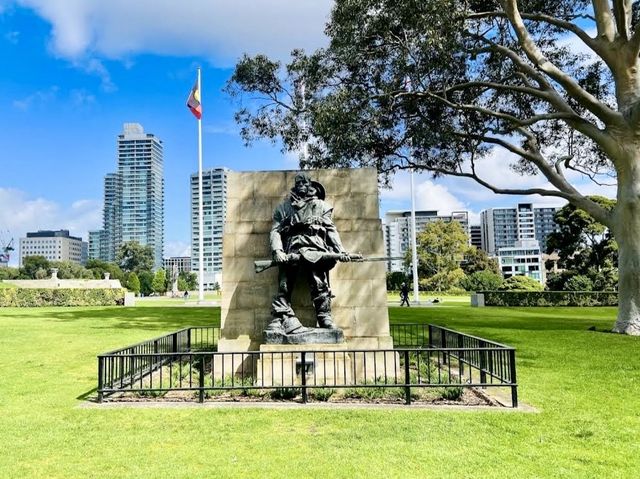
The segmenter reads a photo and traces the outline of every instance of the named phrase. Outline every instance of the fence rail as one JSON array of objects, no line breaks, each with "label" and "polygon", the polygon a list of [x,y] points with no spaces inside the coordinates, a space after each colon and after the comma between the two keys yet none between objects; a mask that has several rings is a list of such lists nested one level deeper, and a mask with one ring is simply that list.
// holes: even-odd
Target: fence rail
[{"label": "fence rail", "polygon": [[515,364],[515,350],[505,345],[437,326],[424,324],[396,324],[391,327],[395,349],[378,350],[370,349],[338,349],[315,351],[297,349],[293,346],[285,351],[215,352],[219,333],[218,328],[187,328],[168,335],[98,356],[98,400],[115,393],[134,393],[160,395],[173,391],[192,391],[200,402],[219,391],[240,390],[245,391],[295,389],[301,392],[303,402],[307,402],[309,393],[315,389],[380,388],[391,391],[410,405],[417,391],[433,388],[478,388],[507,387],[511,389],[511,405],[516,408],[518,403]]}]

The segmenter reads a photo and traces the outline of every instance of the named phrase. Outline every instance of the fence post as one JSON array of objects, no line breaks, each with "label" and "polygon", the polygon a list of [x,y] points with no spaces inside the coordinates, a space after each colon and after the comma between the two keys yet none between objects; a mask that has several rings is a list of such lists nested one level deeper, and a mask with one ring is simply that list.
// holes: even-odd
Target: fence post
[{"label": "fence post", "polygon": [[178,340],[177,333],[174,332],[172,335],[172,351],[173,353],[177,353],[178,351]]},{"label": "fence post", "polygon": [[517,383],[516,376],[516,366],[515,353],[515,349],[509,350],[510,372],[511,387],[512,405],[513,408],[517,408],[518,406]]},{"label": "fence post", "polygon": [[[460,375],[461,381],[464,374],[464,363],[465,355],[463,351],[459,349],[458,354],[458,359]],[[464,338],[462,334],[458,334],[457,345],[458,343],[458,348],[463,348],[464,346]]]},{"label": "fence post", "polygon": [[411,404],[410,372],[409,355],[409,350],[404,350],[405,373],[405,401],[407,405]]},{"label": "fence post", "polygon": [[189,328],[186,330],[187,336],[187,348],[186,350],[190,352],[191,350],[191,328]]},{"label": "fence post", "polygon": [[199,402],[202,403],[204,402],[204,379],[205,375],[204,362],[204,356],[202,355],[200,356],[199,365],[199,398]]},{"label": "fence post", "polygon": [[432,324],[428,324],[428,345],[429,347],[433,347],[433,337],[432,328],[433,328]]},{"label": "fence post", "polygon": [[[480,358],[480,382],[484,385],[486,382],[486,371],[488,350],[481,350],[479,360]],[[479,343],[480,348],[486,348],[486,342],[481,340]]]},{"label": "fence post", "polygon": [[103,393],[104,381],[103,377],[104,369],[104,358],[99,356],[98,357],[98,391],[97,402],[100,403],[103,401]]},{"label": "fence post", "polygon": [[[443,349],[447,347],[446,336],[446,331],[445,331],[440,328],[441,341],[441,348],[443,348]],[[443,365],[446,365],[448,360],[447,357],[448,352],[443,351]]]},{"label": "fence post", "polygon": [[302,396],[302,400],[305,405],[308,399],[307,395],[306,378],[306,355],[305,351],[301,351],[301,376]]}]

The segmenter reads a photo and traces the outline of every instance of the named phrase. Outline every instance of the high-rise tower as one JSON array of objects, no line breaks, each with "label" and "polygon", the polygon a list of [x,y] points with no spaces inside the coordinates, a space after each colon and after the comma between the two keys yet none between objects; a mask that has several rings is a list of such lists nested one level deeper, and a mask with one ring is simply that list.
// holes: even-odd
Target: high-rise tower
[{"label": "high-rise tower", "polygon": [[114,261],[118,249],[123,242],[136,241],[142,245],[150,245],[154,252],[154,267],[161,267],[164,243],[164,201],[163,150],[162,141],[152,134],[144,133],[143,127],[136,123],[125,123],[123,129],[117,140],[117,172],[105,175],[104,193],[103,230],[92,232],[90,239],[90,256],[99,258],[106,261]]},{"label": "high-rise tower", "polygon": [[118,245],[123,242],[136,241],[141,244],[151,246],[154,252],[154,267],[162,267],[164,240],[164,198],[163,153],[162,141],[152,134],[144,133],[143,127],[136,123],[125,123],[122,134],[118,135],[118,168],[117,173],[121,186],[121,221],[116,223],[121,227],[121,232],[115,231],[115,237],[121,240]]},{"label": "high-rise tower", "polygon": [[[223,227],[226,215],[227,191],[227,168],[214,168],[202,172],[203,190],[203,230],[204,283],[205,289],[210,289],[216,282],[221,284],[222,264],[222,245]],[[199,250],[198,199],[198,174],[194,172],[191,176],[190,188],[191,192],[191,271],[198,272]]]}]

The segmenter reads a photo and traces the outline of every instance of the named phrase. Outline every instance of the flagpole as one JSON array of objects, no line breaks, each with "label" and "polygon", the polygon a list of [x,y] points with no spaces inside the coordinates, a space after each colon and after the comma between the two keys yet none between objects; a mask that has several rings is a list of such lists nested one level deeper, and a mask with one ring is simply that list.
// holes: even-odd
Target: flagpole
[{"label": "flagpole", "polygon": [[[203,251],[204,245],[203,236],[204,238],[203,203],[202,168],[202,123],[201,118],[198,118],[198,187],[199,233],[199,303],[204,301],[204,253]],[[201,105],[202,103],[201,74],[201,70],[198,66],[197,73],[197,89],[200,97],[199,99]]]},{"label": "flagpole", "polygon": [[411,234],[412,256],[413,289],[414,291],[414,302],[419,304],[419,289],[418,266],[417,250],[416,229],[416,214],[415,205],[414,182],[414,169],[410,168],[410,182],[411,186],[410,190],[411,194]]}]

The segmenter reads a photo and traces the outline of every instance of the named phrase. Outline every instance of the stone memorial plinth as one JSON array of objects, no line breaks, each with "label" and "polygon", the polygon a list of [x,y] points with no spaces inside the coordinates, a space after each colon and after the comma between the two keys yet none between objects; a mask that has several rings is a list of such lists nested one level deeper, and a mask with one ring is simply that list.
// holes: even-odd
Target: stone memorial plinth
[{"label": "stone memorial plinth", "polygon": [[[222,352],[258,351],[263,343],[263,332],[270,321],[271,300],[277,290],[277,267],[256,274],[253,262],[270,258],[269,235],[274,210],[289,193],[297,171],[270,171],[266,172],[229,172],[227,186],[227,209],[223,240],[223,268],[221,326],[221,337],[218,350]],[[344,333],[345,347],[349,349],[392,349],[392,340],[389,330],[386,289],[386,275],[384,262],[359,263],[339,263],[330,272],[331,290],[334,296],[331,309],[334,322]],[[384,256],[384,247],[379,208],[377,175],[375,169],[336,169],[311,171],[310,175],[326,187],[326,200],[334,207],[333,219],[345,248],[352,253],[359,253],[365,256]],[[296,287],[292,301],[294,310],[304,326],[315,327],[314,310],[310,301],[308,287],[303,282]],[[282,345],[290,350],[298,348],[290,345]],[[335,348],[336,344],[326,345]]]},{"label": "stone memorial plinth", "polygon": [[[351,385],[354,372],[352,358],[346,351],[346,343],[339,344],[314,344],[298,345],[294,348],[288,345],[263,344],[259,349],[262,353],[261,360],[257,360],[256,375],[256,385],[265,387],[280,386],[292,386],[302,384],[302,374],[306,375],[306,384],[311,385]],[[304,361],[302,362],[302,351],[306,351]],[[297,352],[291,352],[293,348]]]}]

